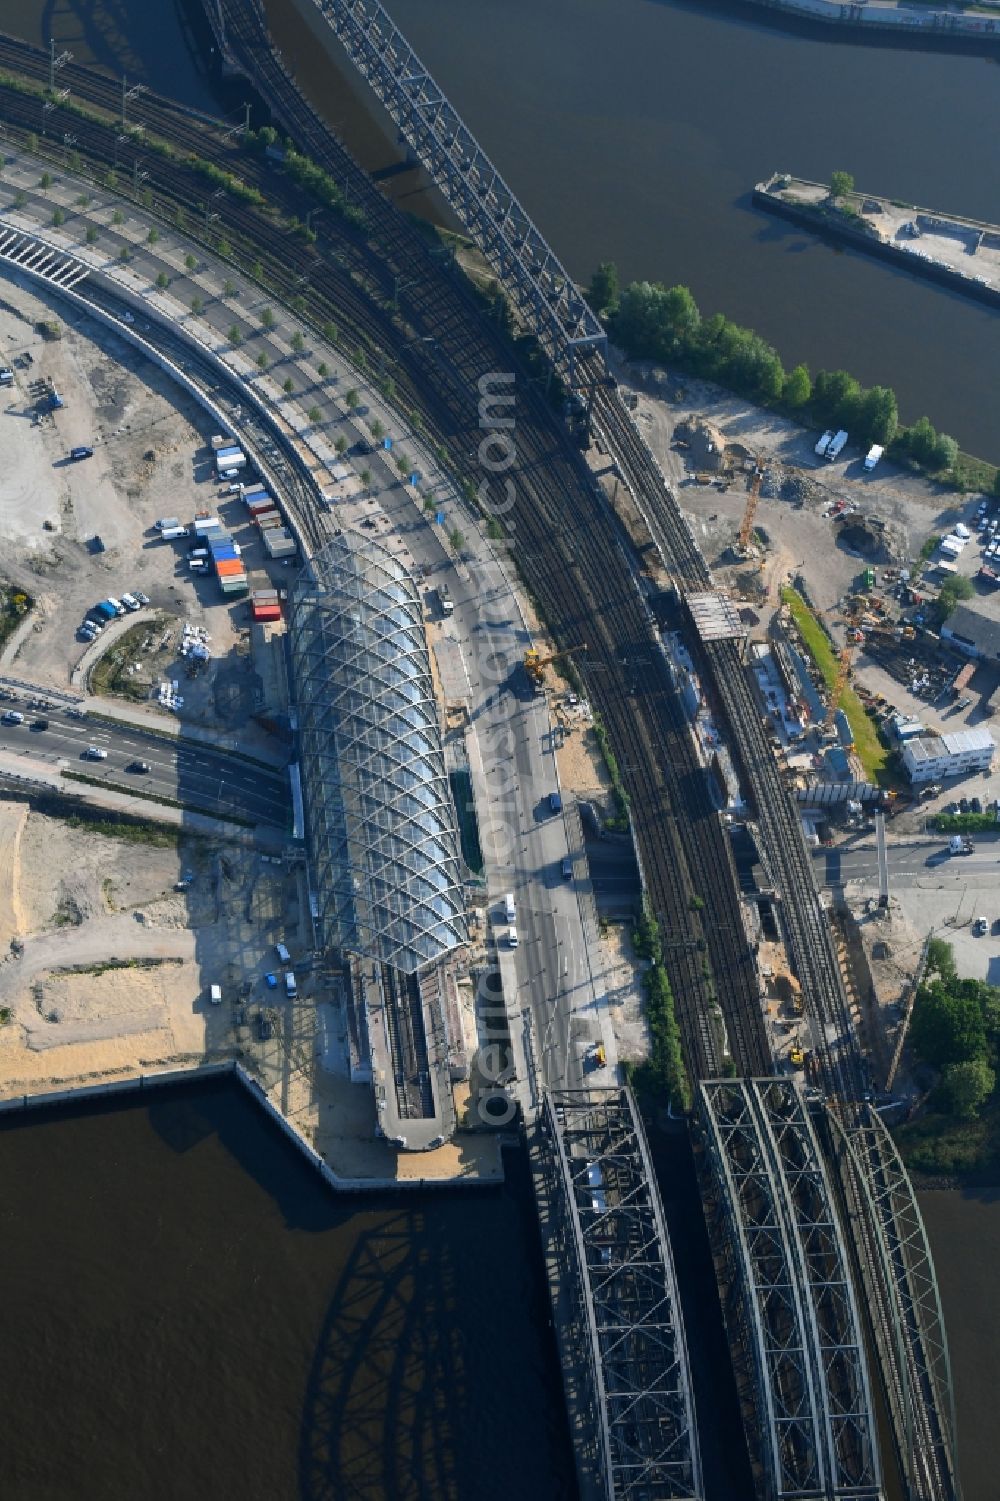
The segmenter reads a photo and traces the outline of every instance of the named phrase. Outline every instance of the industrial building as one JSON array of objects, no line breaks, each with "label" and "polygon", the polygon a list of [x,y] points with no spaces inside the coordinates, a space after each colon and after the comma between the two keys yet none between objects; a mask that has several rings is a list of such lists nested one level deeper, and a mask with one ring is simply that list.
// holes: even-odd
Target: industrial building
[{"label": "industrial building", "polygon": [[952,644],[955,648],[976,659],[1000,663],[1000,620],[986,614],[971,604],[960,604],[941,628],[941,637]]},{"label": "industrial building", "polygon": [[952,777],[990,769],[996,748],[992,734],[984,726],[938,736],[930,736],[908,740],[902,749],[903,761],[911,782],[918,783]]},{"label": "industrial building", "polygon": [[309,563],[290,592],[289,626],[290,656],[317,937],[321,945],[354,961],[353,997],[362,1052],[368,1050],[382,1133],[406,1148],[433,1147],[454,1128],[449,1060],[451,1043],[440,987],[422,979],[468,941],[458,842],[418,591],[403,564],[374,539],[347,530],[334,538]]}]

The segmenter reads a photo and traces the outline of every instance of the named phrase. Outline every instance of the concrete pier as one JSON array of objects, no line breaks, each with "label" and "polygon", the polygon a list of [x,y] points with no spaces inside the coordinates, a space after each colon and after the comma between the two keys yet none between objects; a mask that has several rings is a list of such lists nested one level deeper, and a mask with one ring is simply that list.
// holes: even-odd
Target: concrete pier
[{"label": "concrete pier", "polygon": [[755,205],[807,228],[824,237],[847,244],[992,306],[1000,306],[1000,225],[915,206],[854,190],[833,202],[829,186],[777,172],[754,187],[753,198]]}]

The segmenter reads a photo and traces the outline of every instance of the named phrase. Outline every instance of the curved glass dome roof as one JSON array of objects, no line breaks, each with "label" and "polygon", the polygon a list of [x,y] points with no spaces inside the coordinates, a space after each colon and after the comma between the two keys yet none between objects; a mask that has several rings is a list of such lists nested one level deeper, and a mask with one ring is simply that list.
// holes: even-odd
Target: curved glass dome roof
[{"label": "curved glass dome roof", "polygon": [[400,562],[375,540],[344,531],[313,558],[291,591],[290,641],[299,732],[302,784],[323,943],[413,972],[467,941],[456,831],[417,588]]}]

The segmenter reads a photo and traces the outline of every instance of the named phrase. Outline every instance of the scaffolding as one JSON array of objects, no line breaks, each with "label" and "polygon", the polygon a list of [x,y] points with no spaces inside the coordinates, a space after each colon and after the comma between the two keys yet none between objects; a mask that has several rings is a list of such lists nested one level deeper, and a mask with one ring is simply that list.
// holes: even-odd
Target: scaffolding
[{"label": "scaffolding", "polygon": [[375,540],[347,530],[330,541],[305,568],[291,591],[289,638],[309,850],[315,885],[319,934],[324,945],[414,974],[467,941],[454,815],[417,589],[402,564]]},{"label": "scaffolding", "polygon": [[882,1501],[881,1469],[867,1361],[846,1246],[813,1126],[794,1081],[782,1079],[703,1081],[699,1088],[698,1109],[700,1155],[711,1234],[732,1337],[737,1376],[758,1496],[764,1501]]},{"label": "scaffolding", "polygon": [[541,1128],[552,1191],[563,1229],[561,1268],[575,1282],[580,1331],[575,1346],[586,1351],[588,1406],[597,1421],[598,1432],[590,1435],[605,1495],[612,1501],[690,1501],[703,1496],[700,1457],[694,1421],[690,1371],[672,1256],[645,1139],[631,1092],[618,1089],[605,1091],[565,1091],[546,1093]]}]

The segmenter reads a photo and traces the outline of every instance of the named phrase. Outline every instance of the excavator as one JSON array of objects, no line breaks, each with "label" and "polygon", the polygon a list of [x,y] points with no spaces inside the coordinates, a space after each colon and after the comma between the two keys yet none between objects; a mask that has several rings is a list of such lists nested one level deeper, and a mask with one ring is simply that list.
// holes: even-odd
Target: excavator
[{"label": "excavator", "polygon": [[587,646],[582,644],[578,646],[544,656],[535,648],[528,649],[524,655],[523,664],[529,680],[536,689],[544,687],[544,669],[551,664],[587,650]]}]

